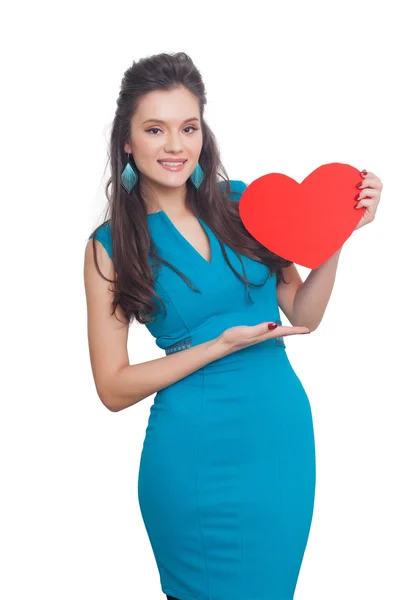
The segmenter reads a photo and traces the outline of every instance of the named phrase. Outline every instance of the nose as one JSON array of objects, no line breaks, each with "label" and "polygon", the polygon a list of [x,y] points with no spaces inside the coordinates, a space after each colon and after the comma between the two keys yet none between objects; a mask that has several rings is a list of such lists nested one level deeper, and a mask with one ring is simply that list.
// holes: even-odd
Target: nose
[{"label": "nose", "polygon": [[179,135],[180,134],[175,134],[171,133],[171,134],[168,138],[168,139],[167,143],[165,147],[165,151],[166,153],[170,152],[177,153],[182,151],[183,149],[183,145],[182,140]]}]

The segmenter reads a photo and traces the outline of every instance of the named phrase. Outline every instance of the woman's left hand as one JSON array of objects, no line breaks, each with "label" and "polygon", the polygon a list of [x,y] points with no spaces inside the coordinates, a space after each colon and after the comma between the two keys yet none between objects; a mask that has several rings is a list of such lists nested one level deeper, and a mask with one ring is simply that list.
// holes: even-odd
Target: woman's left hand
[{"label": "woman's left hand", "polygon": [[355,229],[358,229],[371,222],[374,220],[379,202],[380,202],[383,185],[381,180],[371,172],[362,171],[361,174],[363,178],[362,185],[358,187],[361,190],[357,198],[359,201],[355,208],[356,209],[363,207],[367,207],[360,221]]}]

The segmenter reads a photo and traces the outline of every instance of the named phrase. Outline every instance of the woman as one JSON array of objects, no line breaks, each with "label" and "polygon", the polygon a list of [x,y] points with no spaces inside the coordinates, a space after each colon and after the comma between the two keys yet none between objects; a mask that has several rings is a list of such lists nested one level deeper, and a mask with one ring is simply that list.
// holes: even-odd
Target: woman
[{"label": "woman", "polygon": [[[154,394],[141,456],[138,486],[139,506],[159,570],[162,590],[169,600],[289,600],[293,597],[312,521],[315,486],[315,453],[312,416],[308,397],[286,354],[284,337],[314,331],[322,318],[332,291],[340,250],[303,282],[294,265],[269,251],[246,231],[239,216],[238,203],[246,186],[241,180],[230,181],[221,163],[217,143],[203,116],[206,99],[202,77],[186,53],[154,55],[133,64],[124,75],[112,129],[110,148],[111,176],[106,188],[110,217],[91,234],[85,253],[85,283],[88,311],[89,350],[96,388],[101,401],[112,411],[120,411]],[[128,328],[134,318],[147,327],[167,356],[135,365],[129,365],[127,346]],[[358,227],[372,220],[379,200],[380,180],[368,173],[358,206],[368,206]],[[281,326],[279,306],[293,326]]]}]

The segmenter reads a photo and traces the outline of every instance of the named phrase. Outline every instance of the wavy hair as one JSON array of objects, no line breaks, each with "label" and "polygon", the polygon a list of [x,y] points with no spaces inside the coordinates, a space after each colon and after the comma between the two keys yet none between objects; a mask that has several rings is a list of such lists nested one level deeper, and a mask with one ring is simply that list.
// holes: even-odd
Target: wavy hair
[{"label": "wavy hair", "polygon": [[[166,313],[165,304],[154,290],[155,270],[163,263],[178,273],[191,288],[198,291],[186,276],[158,255],[148,227],[146,204],[140,192],[140,172],[131,156],[131,161],[138,175],[138,182],[129,194],[121,185],[120,178],[126,163],[124,146],[131,138],[131,120],[140,102],[145,95],[155,90],[171,90],[184,86],[198,98],[203,139],[202,149],[198,161],[204,172],[204,178],[198,190],[188,177],[186,184],[186,207],[206,223],[218,239],[226,262],[234,273],[246,285],[248,296],[252,302],[249,286],[259,286],[265,284],[248,282],[240,254],[267,265],[270,277],[276,272],[277,284],[282,280],[286,283],[282,270],[293,263],[271,252],[254,238],[245,228],[239,216],[238,202],[227,198],[232,193],[227,172],[222,164],[216,138],[203,117],[206,103],[206,90],[200,73],[186,52],[171,53],[163,53],[143,58],[133,64],[124,73],[111,130],[107,164],[110,164],[111,174],[106,184],[107,207],[104,220],[92,233],[95,263],[98,273],[113,285],[112,315],[120,307],[128,323],[132,322],[135,317],[140,324],[147,324],[158,310],[153,297],[158,298]],[[110,227],[113,264],[115,279],[109,279],[100,271],[94,240],[98,229],[107,223]],[[227,244],[237,255],[243,268],[243,276],[235,270],[229,260],[223,243]]]}]

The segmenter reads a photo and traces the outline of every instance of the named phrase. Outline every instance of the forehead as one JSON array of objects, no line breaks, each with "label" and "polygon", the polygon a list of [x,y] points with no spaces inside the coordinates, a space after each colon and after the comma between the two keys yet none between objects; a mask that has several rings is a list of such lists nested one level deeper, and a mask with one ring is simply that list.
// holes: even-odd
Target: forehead
[{"label": "forehead", "polygon": [[200,118],[199,109],[199,102],[197,97],[184,87],[180,87],[172,90],[157,90],[147,93],[141,100],[134,116],[133,120],[141,123],[145,120],[154,118],[166,121],[181,121],[182,119],[195,117]]}]

